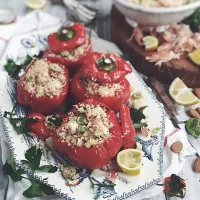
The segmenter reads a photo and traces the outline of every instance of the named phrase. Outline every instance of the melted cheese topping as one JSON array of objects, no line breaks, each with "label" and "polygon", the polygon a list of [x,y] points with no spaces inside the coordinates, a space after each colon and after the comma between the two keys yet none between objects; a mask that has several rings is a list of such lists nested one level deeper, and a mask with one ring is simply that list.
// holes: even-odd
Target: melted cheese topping
[{"label": "melted cheese topping", "polygon": [[54,96],[59,96],[62,91],[63,87],[65,84],[67,80],[66,81],[66,77],[64,74],[64,69],[60,66],[57,64],[47,62],[45,59],[39,59],[41,60],[36,60],[31,66],[25,76],[26,76],[25,90],[32,94],[36,94],[36,97],[48,96],[52,98]]},{"label": "melted cheese topping", "polygon": [[87,123],[83,125],[78,122],[78,116],[74,116],[70,117],[68,122],[62,126],[58,133],[57,133],[61,140],[67,141],[70,146],[84,146],[88,148],[91,148],[102,143],[106,140],[111,137],[110,128],[113,127],[113,124],[109,122],[106,112],[103,107],[87,104],[82,104],[78,109],[78,115],[81,114],[85,114],[85,115],[87,119]]},{"label": "melted cheese topping", "polygon": [[91,80],[87,80],[86,89],[89,93],[99,95],[103,97],[116,96],[123,90],[123,86],[122,86],[118,83],[113,83],[112,85],[108,84],[102,84],[102,85],[98,83]]}]

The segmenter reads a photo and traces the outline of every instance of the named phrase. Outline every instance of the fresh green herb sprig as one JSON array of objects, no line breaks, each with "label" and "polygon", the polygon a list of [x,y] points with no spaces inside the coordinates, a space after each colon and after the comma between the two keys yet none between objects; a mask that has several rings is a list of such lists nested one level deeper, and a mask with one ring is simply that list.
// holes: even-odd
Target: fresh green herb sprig
[{"label": "fresh green herb sprig", "polygon": [[139,109],[131,108],[130,110],[130,114],[132,119],[134,123],[140,123],[142,119],[145,119],[146,117],[143,112],[144,110],[147,106],[146,106],[144,107],[143,107]]},{"label": "fresh green herb sprig", "polygon": [[91,176],[89,174],[88,178],[91,184],[93,190],[95,187],[95,186],[98,187],[103,188],[101,187],[108,188],[113,188],[117,185],[113,183],[109,184],[103,183],[94,183],[92,180]]},{"label": "fresh green herb sprig", "polygon": [[35,55],[31,57],[32,56],[27,55],[23,63],[19,65],[17,64],[16,63],[12,58],[8,58],[7,61],[7,62],[4,66],[5,70],[7,71],[9,75],[13,80],[18,81],[20,77],[20,74],[21,70],[25,70],[26,68],[31,62],[34,58],[41,58],[43,54],[43,53],[41,50],[38,55]]},{"label": "fresh green herb sprig", "polygon": [[[42,197],[43,195],[44,194],[49,195],[53,195],[54,193],[53,189],[51,187],[41,183],[32,177],[28,176],[27,177],[21,176],[26,173],[20,168],[17,169],[14,163],[14,157],[12,152],[10,156],[10,157],[3,166],[3,170],[4,174],[10,176],[14,183],[15,182],[21,181],[22,179],[26,179],[30,181],[31,185],[28,189],[23,192],[23,195],[28,198],[38,197]],[[36,171],[52,173],[54,173],[57,171],[57,167],[52,165],[46,165],[40,166],[40,164],[42,153],[41,149],[35,147],[37,146],[33,146],[25,152],[25,156],[26,160],[22,160],[21,162],[23,165],[27,165],[31,169],[33,173]]]},{"label": "fresh green herb sprig", "polygon": [[183,21],[184,24],[188,24],[193,32],[198,32],[200,25],[200,8],[198,8],[192,15],[185,19]]},{"label": "fresh green herb sprig", "polygon": [[10,112],[5,111],[4,114],[4,118],[10,119],[9,120],[10,122],[18,134],[23,134],[27,136],[28,137],[32,137],[29,133],[29,131],[27,127],[27,124],[30,124],[38,122],[38,119],[34,119],[25,117],[16,117],[16,105],[12,108],[14,109]]},{"label": "fresh green herb sprig", "polygon": [[133,124],[135,129],[137,130],[142,128],[143,127],[147,127],[147,124],[145,123],[135,123]]}]

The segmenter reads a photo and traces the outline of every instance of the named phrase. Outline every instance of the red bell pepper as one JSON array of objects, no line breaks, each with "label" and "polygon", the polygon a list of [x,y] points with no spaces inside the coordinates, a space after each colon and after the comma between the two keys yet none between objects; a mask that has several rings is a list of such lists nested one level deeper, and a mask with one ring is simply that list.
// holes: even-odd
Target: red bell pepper
[{"label": "red bell pepper", "polygon": [[124,149],[133,148],[134,148],[134,147],[136,140],[136,132],[134,127],[132,123],[132,121],[130,115],[130,111],[128,107],[124,104],[122,104],[120,108],[121,128],[122,126],[123,139],[124,145]]},{"label": "red bell pepper", "polygon": [[48,59],[50,61],[54,63],[58,63],[66,66],[67,68],[76,67],[78,68],[84,61],[87,56],[92,52],[92,48],[91,43],[88,39],[87,42],[86,40],[87,44],[87,45],[84,49],[84,53],[82,55],[78,56],[74,56],[74,58],[72,59],[67,58],[69,57],[64,57],[60,54],[56,54],[52,52],[49,50],[45,51],[43,55],[43,57]]},{"label": "red bell pepper", "polygon": [[[95,86],[95,88],[92,88],[92,93],[91,90],[87,90],[88,83],[89,79],[83,77],[81,71],[79,71],[73,78],[71,84],[71,89],[70,91],[75,100],[79,102],[89,98],[97,100],[107,105],[108,107],[116,112],[118,112],[120,108],[121,104],[123,104],[127,102],[130,96],[130,85],[128,81],[125,78],[123,79],[119,82],[117,83],[121,86],[121,90],[120,90],[112,96],[105,95],[103,96],[97,93],[94,93],[94,91],[98,90],[99,86]],[[111,88],[112,87],[114,83],[100,84],[100,83],[98,84],[102,86],[106,86],[109,88]],[[92,80],[89,81],[93,82]]]},{"label": "red bell pepper", "polygon": [[[88,99],[84,101],[75,106],[65,119],[62,125],[56,130],[56,134],[57,134],[54,138],[54,143],[57,150],[70,158],[72,162],[82,168],[93,169],[101,168],[102,167],[111,159],[116,155],[122,146],[123,143],[121,137],[121,128],[117,118],[116,114],[105,105],[97,101],[90,99]],[[79,109],[81,105],[89,105],[87,104],[92,105],[99,106],[104,109],[106,110],[107,119],[114,125],[110,128],[110,130],[111,136],[106,140],[102,143],[94,146],[94,147],[87,148],[86,146],[73,146],[67,142],[67,140],[62,139],[59,137],[59,133],[72,116],[78,116],[79,112],[78,111],[78,107]]]},{"label": "red bell pepper", "polygon": [[66,26],[61,28],[59,32],[53,33],[49,35],[47,40],[48,44],[48,49],[53,53],[58,53],[62,51],[68,50],[72,50],[85,43],[86,41],[86,28],[84,25],[77,23],[72,26]]},{"label": "red bell pepper", "polygon": [[56,128],[57,127],[63,122],[63,118],[67,117],[65,116],[67,115],[63,113],[59,113],[55,115],[45,116],[43,114],[37,113],[32,113],[28,115],[27,118],[37,119],[38,121],[34,123],[28,123],[27,126],[30,132],[32,132],[38,136],[41,140],[45,140],[51,136],[53,136]]},{"label": "red bell pepper", "polygon": [[83,70],[83,75],[88,78],[99,82],[106,83],[115,83],[121,81],[127,74],[132,72],[132,68],[130,64],[120,57],[114,54],[109,54],[94,52],[95,53],[89,55],[85,61],[82,68]]},{"label": "red bell pepper", "polygon": [[164,190],[169,196],[173,197],[173,196],[181,198],[184,198],[186,193],[186,185],[185,181],[178,176],[177,176],[174,174],[171,175],[171,176],[164,179]]},{"label": "red bell pepper", "polygon": [[49,136],[50,138],[51,134],[50,130],[45,124],[45,116],[43,114],[37,113],[32,113],[27,116],[28,118],[37,119],[38,119],[38,122],[32,123],[27,125],[29,130],[30,131],[37,135],[41,140],[46,140]]},{"label": "red bell pepper", "polygon": [[[44,59],[35,59],[30,63],[25,72],[18,82],[17,87],[17,99],[19,103],[25,106],[30,106],[34,112],[38,112],[44,114],[52,113],[58,110],[62,105],[63,104],[68,92],[68,83],[69,85],[68,70],[63,66],[59,65],[62,70],[61,72],[50,71],[52,70],[50,68],[48,73],[50,77],[53,77],[57,72],[60,76],[60,72],[64,78],[65,78],[59,95],[55,95],[49,96],[44,94],[44,95],[37,96],[38,92],[39,91],[36,91],[37,84],[36,83],[38,78],[37,74],[36,74],[31,77],[35,82],[33,85],[33,89],[30,93],[27,88],[27,84],[28,84],[30,80],[28,79],[27,75],[29,71],[30,70],[35,67],[35,63],[39,61],[43,61],[47,63],[48,63],[49,66],[53,64],[51,62]],[[41,64],[41,71],[40,76],[42,76],[42,70],[43,66]],[[43,86],[46,88],[50,90],[51,90],[51,87],[47,88],[47,86]]]}]

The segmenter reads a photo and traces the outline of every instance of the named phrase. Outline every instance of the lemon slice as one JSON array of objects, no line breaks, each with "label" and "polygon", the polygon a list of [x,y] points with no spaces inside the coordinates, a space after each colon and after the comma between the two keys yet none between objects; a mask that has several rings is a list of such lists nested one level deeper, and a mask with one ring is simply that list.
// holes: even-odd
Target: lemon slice
[{"label": "lemon slice", "polygon": [[200,65],[200,49],[198,49],[189,54],[190,59],[195,63],[195,64]]},{"label": "lemon slice", "polygon": [[193,105],[199,103],[199,100],[192,92],[183,82],[180,78],[176,78],[171,84],[169,89],[169,93],[172,98],[179,104],[184,105]]},{"label": "lemon slice", "polygon": [[46,0],[26,0],[26,4],[29,8],[34,9],[38,9],[43,8],[46,3]]},{"label": "lemon slice", "polygon": [[156,50],[158,48],[159,42],[157,38],[153,36],[145,36],[144,38],[143,36],[143,40],[142,38],[145,48],[145,50],[149,51],[154,50]]},{"label": "lemon slice", "polygon": [[135,149],[127,149],[119,152],[117,156],[117,162],[120,168],[125,174],[133,176],[136,176],[140,174],[140,171],[142,164],[141,160],[143,155],[143,152],[139,150]]}]

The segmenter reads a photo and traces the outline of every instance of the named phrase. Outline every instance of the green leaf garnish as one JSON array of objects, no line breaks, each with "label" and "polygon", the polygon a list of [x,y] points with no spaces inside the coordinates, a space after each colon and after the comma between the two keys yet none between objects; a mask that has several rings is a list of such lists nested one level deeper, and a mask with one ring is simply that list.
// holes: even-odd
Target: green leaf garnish
[{"label": "green leaf garnish", "polygon": [[135,123],[133,124],[135,129],[138,130],[136,129],[141,129],[143,127],[147,127],[147,124],[145,123]]},{"label": "green leaf garnish", "polygon": [[58,167],[50,165],[45,165],[40,167],[36,170],[38,170],[42,172],[46,172],[53,173],[57,171]]},{"label": "green leaf garnish", "polygon": [[14,128],[17,133],[19,134],[23,134],[27,136],[28,137],[32,137],[29,133],[29,131],[27,127],[27,124],[30,124],[38,122],[38,119],[35,119],[23,117],[16,117],[16,104],[13,108],[12,112],[9,112],[5,111],[4,114],[4,118],[7,118],[10,122]]},{"label": "green leaf garnish", "polygon": [[192,15],[185,19],[183,21],[184,24],[188,24],[193,32],[198,32],[200,24],[200,8],[197,8],[197,9]]},{"label": "green leaf garnish", "polygon": [[11,76],[12,79],[18,81],[20,77],[20,73],[21,71],[26,69],[27,66],[31,63],[34,58],[41,58],[43,54],[43,53],[41,50],[38,55],[31,56],[27,55],[23,63],[19,65],[17,64],[16,63],[13,59],[9,58],[8,57],[7,62],[4,66],[4,69],[8,72],[9,76]]},{"label": "green leaf garnish", "polygon": [[39,184],[35,181],[30,182],[32,183],[32,184],[28,189],[23,192],[23,195],[28,198],[39,197],[43,197],[43,194],[40,187],[40,184]]},{"label": "green leaf garnish", "polygon": [[40,186],[41,191],[45,194],[48,195],[54,195],[55,193],[52,187],[49,186],[41,183]]},{"label": "green leaf garnish", "polygon": [[11,153],[10,157],[3,166],[2,170],[4,174],[10,176],[10,178],[14,181],[12,182],[17,182],[22,180],[22,179],[21,175],[24,174],[24,171],[20,169],[17,169],[16,171],[14,164],[14,160],[13,153]]},{"label": "green leaf garnish", "polygon": [[146,106],[142,108],[141,108],[138,110],[134,108],[131,108],[130,111],[131,118],[134,123],[139,123],[142,119],[146,119],[146,117],[143,112],[144,110],[147,106]]},{"label": "green leaf garnish", "polygon": [[31,148],[26,151],[25,156],[25,157],[29,163],[29,167],[34,171],[39,168],[40,164],[41,157],[42,155],[42,151],[38,148],[37,150],[36,146],[32,146]]},{"label": "green leaf garnish", "polygon": [[[15,165],[14,164],[14,155],[12,154],[11,153],[10,157],[3,166],[3,171],[5,175],[9,175],[13,181],[14,182],[21,181],[22,179],[26,179],[30,181],[31,185],[28,189],[23,192],[23,195],[28,198],[38,197],[42,197],[43,193],[47,195],[53,195],[54,193],[53,189],[51,187],[39,182],[32,177],[28,176],[28,178],[27,178],[21,175],[26,173],[20,168],[16,169]],[[40,166],[39,167],[41,158],[42,152],[41,150],[36,148],[36,146],[33,146],[25,152],[25,158],[28,160],[21,160],[21,163],[26,165],[30,167],[34,174],[35,170],[38,170],[44,172],[53,173],[57,171],[57,167],[52,165],[48,165]]]},{"label": "green leaf garnish", "polygon": [[189,118],[191,119],[187,120],[185,127],[187,132],[194,137],[199,138],[200,136],[200,119],[196,118]]}]

